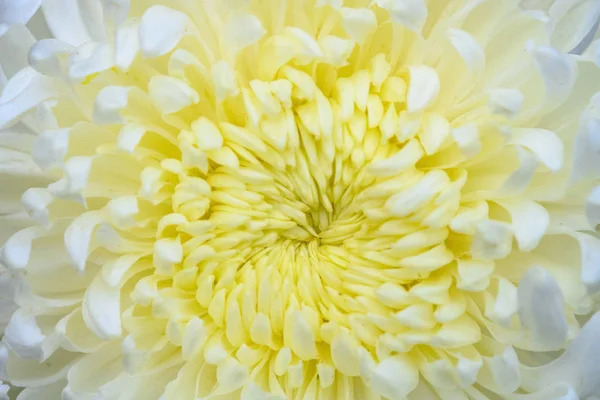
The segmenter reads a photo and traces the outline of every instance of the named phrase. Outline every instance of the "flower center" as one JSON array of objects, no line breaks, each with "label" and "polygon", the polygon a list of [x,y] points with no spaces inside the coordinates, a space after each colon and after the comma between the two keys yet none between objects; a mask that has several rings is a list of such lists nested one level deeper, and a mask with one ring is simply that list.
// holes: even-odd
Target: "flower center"
[{"label": "flower center", "polygon": [[[215,112],[226,114],[230,120],[249,118],[251,123],[243,127],[202,116],[178,134],[177,143],[183,157],[161,161],[160,168],[148,167],[142,174],[142,194],[154,204],[171,198],[172,212],[159,220],[154,255],[156,274],[140,280],[132,298],[142,305],[152,302],[154,313],[169,318],[167,330],[175,344],[180,342],[181,309],[198,317],[203,328],[204,356],[209,363],[220,363],[230,349],[238,349],[237,358],[241,364],[254,365],[248,349],[261,345],[259,353],[271,352],[280,375],[301,368],[301,361],[324,360],[323,380],[332,366],[347,376],[359,375],[359,359],[384,358],[422,344],[451,349],[476,342],[481,334],[478,325],[465,314],[465,297],[450,288],[455,267],[449,266],[455,255],[447,243],[469,241],[450,232],[447,226],[456,214],[465,177],[463,170],[427,168],[427,159],[446,143],[449,129],[446,119],[433,113],[408,113],[407,108],[407,77],[390,76],[391,67],[383,55],[374,57],[368,69],[349,72],[342,68],[313,73],[285,66],[272,81],[251,80],[241,91],[241,99],[220,101]],[[182,117],[192,110],[177,110]],[[358,354],[365,349],[369,355]]]}]

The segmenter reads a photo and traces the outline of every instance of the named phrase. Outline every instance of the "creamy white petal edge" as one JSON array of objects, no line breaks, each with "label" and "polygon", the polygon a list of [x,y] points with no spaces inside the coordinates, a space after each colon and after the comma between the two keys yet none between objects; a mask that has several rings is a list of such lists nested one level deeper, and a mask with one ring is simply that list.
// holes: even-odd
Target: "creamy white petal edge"
[{"label": "creamy white petal edge", "polygon": [[[530,0],[356,0],[258,1],[0,0],[0,331],[0,400],[8,399],[9,384],[23,389],[17,400],[161,399],[438,399],[592,400],[600,398],[600,238],[600,40],[590,42],[600,10],[600,1]],[[49,29],[54,38],[33,36]]]}]

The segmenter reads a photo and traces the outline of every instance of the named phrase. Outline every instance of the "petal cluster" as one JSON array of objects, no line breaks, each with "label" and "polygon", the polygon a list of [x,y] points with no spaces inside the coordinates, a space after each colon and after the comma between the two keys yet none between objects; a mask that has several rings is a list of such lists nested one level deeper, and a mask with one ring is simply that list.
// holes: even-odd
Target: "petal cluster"
[{"label": "petal cluster", "polygon": [[591,399],[599,395],[600,275],[600,95],[599,45],[593,38],[600,7],[599,1],[355,0],[224,1],[10,0],[0,7],[0,270],[0,399],[6,398],[7,383],[22,390],[18,399],[152,399],[169,400],[202,399],[513,399]]}]

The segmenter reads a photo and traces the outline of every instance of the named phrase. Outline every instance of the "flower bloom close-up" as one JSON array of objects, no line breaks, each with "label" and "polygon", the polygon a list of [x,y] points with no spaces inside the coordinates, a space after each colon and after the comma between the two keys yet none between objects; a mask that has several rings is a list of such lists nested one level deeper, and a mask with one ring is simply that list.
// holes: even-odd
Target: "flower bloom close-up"
[{"label": "flower bloom close-up", "polygon": [[0,400],[596,400],[600,397],[600,169],[600,0],[0,0]]}]

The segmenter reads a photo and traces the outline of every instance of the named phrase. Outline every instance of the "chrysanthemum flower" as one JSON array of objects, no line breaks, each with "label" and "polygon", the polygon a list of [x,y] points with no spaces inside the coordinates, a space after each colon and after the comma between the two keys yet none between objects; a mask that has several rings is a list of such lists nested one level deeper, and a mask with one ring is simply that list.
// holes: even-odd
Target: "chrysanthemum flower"
[{"label": "chrysanthemum flower", "polygon": [[0,320],[3,333],[0,351],[0,398],[6,398],[7,385],[21,389],[19,400],[367,399],[454,400],[580,400],[600,397],[600,242],[596,230],[600,217],[600,117],[600,42],[589,47],[600,11],[598,0],[90,0],[1,0],[0,5],[0,244]]}]

